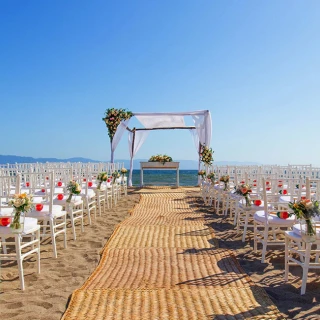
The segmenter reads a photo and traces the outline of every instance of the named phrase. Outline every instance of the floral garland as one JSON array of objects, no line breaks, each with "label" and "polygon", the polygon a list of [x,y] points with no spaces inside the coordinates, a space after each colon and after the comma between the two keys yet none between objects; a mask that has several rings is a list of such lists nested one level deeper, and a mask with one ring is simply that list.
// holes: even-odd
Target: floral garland
[{"label": "floral garland", "polygon": [[172,158],[169,156],[165,154],[164,155],[158,154],[160,155],[155,155],[150,157],[149,162],[160,162],[164,164],[166,162],[172,162]]},{"label": "floral garland", "polygon": [[108,129],[108,133],[110,140],[111,141],[112,141],[118,126],[122,120],[126,120],[131,118],[134,114],[132,112],[122,108],[118,109],[112,108],[110,108],[105,111],[105,117],[101,119],[105,122],[105,123]]},{"label": "floral garland", "polygon": [[208,165],[211,165],[213,161],[213,150],[207,146],[200,144],[200,160],[204,163]]}]

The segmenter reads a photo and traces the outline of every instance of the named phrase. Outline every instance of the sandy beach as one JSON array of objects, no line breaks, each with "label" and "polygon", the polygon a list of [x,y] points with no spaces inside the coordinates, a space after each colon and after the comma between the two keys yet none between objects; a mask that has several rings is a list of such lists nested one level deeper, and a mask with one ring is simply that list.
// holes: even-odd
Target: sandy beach
[{"label": "sandy beach", "polygon": [[[130,189],[127,197],[122,197],[116,207],[108,210],[90,226],[86,224],[84,233],[79,233],[77,241],[71,240],[71,230],[68,228],[68,249],[63,249],[62,240],[58,240],[58,259],[52,258],[51,244],[45,241],[41,247],[41,275],[36,274],[34,257],[27,259],[24,263],[26,289],[23,293],[19,288],[18,273],[16,263],[3,263],[1,270],[1,286],[0,293],[1,319],[33,320],[40,319],[56,320],[60,319],[65,311],[72,293],[84,283],[99,263],[101,250],[117,225],[129,216],[129,212],[139,201],[140,195],[134,189]],[[193,202],[196,195],[197,199],[194,205],[199,211],[204,212],[208,223],[215,231],[215,235],[221,248],[231,249],[244,269],[255,283],[264,288],[272,300],[282,313],[284,318],[293,319],[319,319],[320,309],[320,288],[319,271],[309,273],[306,296],[300,296],[301,268],[297,267],[291,268],[290,283],[284,283],[283,276],[284,254],[281,248],[270,251],[267,256],[267,263],[261,264],[259,255],[254,254],[252,248],[252,232],[247,233],[249,242],[241,243],[241,235],[237,235],[230,220],[215,214],[211,208],[204,206],[198,192],[191,188],[188,194]]]},{"label": "sandy beach", "polygon": [[10,262],[2,264],[0,277],[1,281],[0,288],[0,293],[1,319],[34,320],[56,320],[60,319],[66,309],[69,298],[73,291],[82,285],[99,263],[101,250],[110,237],[115,227],[129,215],[129,211],[139,201],[140,195],[128,190],[128,197],[122,197],[115,207],[107,210],[100,218],[99,214],[90,227],[85,217],[85,232],[81,234],[79,226],[77,229],[77,240],[73,242],[72,237],[71,229],[68,227],[68,248],[64,250],[62,238],[57,237],[58,259],[52,258],[52,249],[50,239],[41,243],[41,272],[38,276],[36,272],[35,258],[32,256],[27,258],[23,263],[25,275],[25,283],[26,289],[23,293],[19,287],[18,271],[16,263]]}]

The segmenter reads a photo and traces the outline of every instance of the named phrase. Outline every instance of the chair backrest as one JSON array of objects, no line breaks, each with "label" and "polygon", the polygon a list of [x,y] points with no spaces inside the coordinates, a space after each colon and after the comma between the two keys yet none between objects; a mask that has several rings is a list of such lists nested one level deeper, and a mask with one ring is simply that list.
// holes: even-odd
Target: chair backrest
[{"label": "chair backrest", "polygon": [[18,173],[17,175],[7,176],[0,176],[0,210],[1,212],[1,208],[5,208],[8,207],[8,202],[13,195],[14,194],[19,194],[21,189],[21,177]]},{"label": "chair backrest", "polygon": [[[268,190],[270,185],[276,185],[276,187],[279,182],[279,179],[268,179],[262,178],[262,193],[264,204],[265,219],[265,223],[268,224],[269,222],[268,215],[272,214],[276,214],[279,212],[287,212],[289,213],[293,211],[287,207],[284,203],[280,201],[280,197],[282,196],[279,192],[275,192],[273,191],[277,189],[275,188],[274,190],[271,186],[271,190]],[[266,183],[269,182],[269,184]]]},{"label": "chair backrest", "polygon": [[308,176],[306,179],[306,197],[309,199],[320,201],[320,179],[310,179]]}]

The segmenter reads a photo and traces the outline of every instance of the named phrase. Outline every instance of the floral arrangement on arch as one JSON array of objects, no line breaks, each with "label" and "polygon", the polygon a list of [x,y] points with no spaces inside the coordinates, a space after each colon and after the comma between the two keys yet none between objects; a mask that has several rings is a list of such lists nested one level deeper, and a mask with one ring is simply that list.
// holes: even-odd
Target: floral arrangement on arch
[{"label": "floral arrangement on arch", "polygon": [[200,144],[200,160],[204,163],[208,165],[211,165],[213,161],[213,150],[207,146]]},{"label": "floral arrangement on arch", "polygon": [[294,202],[289,202],[288,206],[293,210],[293,214],[299,219],[305,220],[307,228],[306,232],[308,236],[315,237],[316,233],[316,231],[312,223],[312,218],[320,215],[319,205],[319,201],[313,201],[309,199],[301,199],[301,200]]},{"label": "floral arrangement on arch", "polygon": [[21,228],[20,217],[22,212],[26,213],[32,210],[34,206],[33,201],[33,197],[32,195],[28,195],[25,193],[21,193],[23,194],[14,194],[11,200],[9,200],[8,205],[13,207],[15,210],[15,214],[12,222],[10,226],[13,230],[17,230]]},{"label": "floral arrangement on arch", "polygon": [[102,172],[98,174],[97,179],[98,182],[97,189],[100,190],[102,182],[107,181],[108,177],[107,172]]},{"label": "floral arrangement on arch", "polygon": [[67,184],[66,188],[68,192],[69,190],[69,196],[67,200],[66,201],[70,203],[73,195],[77,195],[81,193],[81,187],[76,181],[72,180]]},{"label": "floral arrangement on arch", "polygon": [[164,164],[166,162],[172,162],[172,158],[169,156],[165,154],[163,155],[159,154],[157,155],[151,156],[149,160],[147,161],[152,162],[160,162]]},{"label": "floral arrangement on arch", "polygon": [[108,133],[110,140],[111,141],[112,141],[118,126],[122,120],[126,120],[131,118],[134,114],[132,112],[122,108],[118,109],[112,108],[110,108],[105,111],[105,117],[101,119],[105,122],[105,123],[108,129]]}]

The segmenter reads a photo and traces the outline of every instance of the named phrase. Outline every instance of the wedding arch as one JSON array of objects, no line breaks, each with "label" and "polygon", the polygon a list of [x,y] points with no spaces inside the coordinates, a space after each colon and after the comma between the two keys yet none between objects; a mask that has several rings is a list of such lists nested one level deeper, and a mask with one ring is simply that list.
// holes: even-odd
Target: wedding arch
[{"label": "wedding arch", "polygon": [[[193,138],[198,154],[200,154],[200,144],[210,146],[212,128],[211,115],[209,110],[203,110],[201,111],[184,112],[162,113],[133,113],[131,118],[121,121],[115,133],[111,143],[111,162],[113,162],[114,156],[114,152],[125,131],[128,131],[128,137],[130,160],[130,169],[128,185],[132,186],[133,159],[137,152],[145,141],[148,135],[151,130],[167,130],[180,129],[189,130]],[[133,116],[140,122],[143,127],[130,129],[129,124]],[[195,126],[186,126],[184,119],[185,116],[191,116]],[[200,156],[199,158],[198,170],[200,170]]]}]

